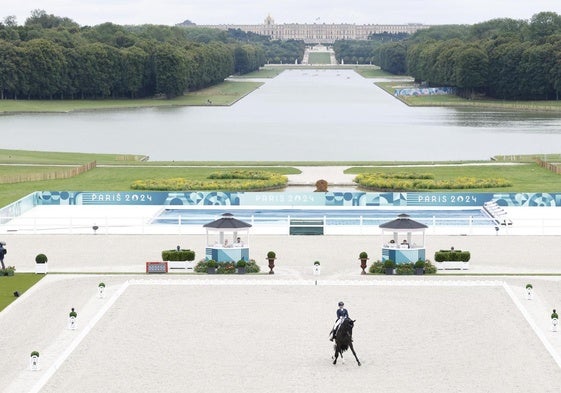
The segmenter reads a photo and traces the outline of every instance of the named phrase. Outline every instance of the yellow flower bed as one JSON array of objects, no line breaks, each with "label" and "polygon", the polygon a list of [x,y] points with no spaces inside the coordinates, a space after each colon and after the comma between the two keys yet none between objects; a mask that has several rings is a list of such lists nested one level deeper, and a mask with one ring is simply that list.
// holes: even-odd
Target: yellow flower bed
[{"label": "yellow flower bed", "polygon": [[240,191],[263,190],[281,188],[285,186],[288,180],[286,176],[271,172],[259,171],[254,171],[232,170],[234,171],[215,172],[211,174],[204,180],[191,180],[184,178],[157,179],[137,180],[131,184],[131,188],[135,190],[170,191]]},{"label": "yellow flower bed", "polygon": [[367,173],[357,175],[353,181],[364,187],[379,190],[423,190],[446,189],[474,189],[485,188],[508,187],[512,185],[509,181],[503,178],[488,179],[469,177],[461,177],[451,180],[435,180],[431,174],[406,174],[402,173],[392,174]]}]

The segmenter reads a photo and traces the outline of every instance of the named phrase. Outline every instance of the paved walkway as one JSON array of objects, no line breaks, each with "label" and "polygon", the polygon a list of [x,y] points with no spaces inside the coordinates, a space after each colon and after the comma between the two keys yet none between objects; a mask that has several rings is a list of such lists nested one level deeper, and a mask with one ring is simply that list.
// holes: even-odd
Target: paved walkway
[{"label": "paved walkway", "polygon": [[346,166],[301,166],[303,167],[295,167],[303,172],[301,174],[291,175],[287,175],[288,179],[288,184],[292,186],[315,186],[315,183],[321,179],[328,181],[328,185],[345,186],[357,186],[353,181],[356,175],[352,174],[345,174],[344,171],[350,167]]}]

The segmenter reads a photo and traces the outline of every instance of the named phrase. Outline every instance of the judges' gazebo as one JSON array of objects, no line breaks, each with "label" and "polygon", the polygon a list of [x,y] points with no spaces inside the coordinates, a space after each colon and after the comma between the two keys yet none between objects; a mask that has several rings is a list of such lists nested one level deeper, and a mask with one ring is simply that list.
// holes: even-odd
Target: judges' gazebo
[{"label": "judges' gazebo", "polygon": [[392,236],[389,242],[384,242],[382,249],[382,261],[389,259],[393,260],[397,264],[415,262],[420,259],[425,261],[425,249],[424,245],[425,235],[425,229],[428,228],[425,224],[412,220],[408,214],[400,214],[396,219],[380,225],[379,227],[382,228],[382,235],[390,232]]},{"label": "judges' gazebo", "polygon": [[249,228],[253,225],[237,219],[230,213],[225,213],[218,219],[202,226],[206,228],[207,241],[206,254],[207,261],[211,259],[220,262],[236,262],[242,259],[249,262]]}]

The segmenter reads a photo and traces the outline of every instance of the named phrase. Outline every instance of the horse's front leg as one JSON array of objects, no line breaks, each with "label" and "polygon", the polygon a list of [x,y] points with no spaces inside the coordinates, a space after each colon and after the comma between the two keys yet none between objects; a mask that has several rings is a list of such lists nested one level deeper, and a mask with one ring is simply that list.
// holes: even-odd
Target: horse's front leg
[{"label": "horse's front leg", "polygon": [[334,347],[335,351],[334,356],[331,357],[334,359],[333,362],[334,366],[336,364],[339,354],[339,352],[337,346],[335,345]]},{"label": "horse's front leg", "polygon": [[352,342],[350,344],[350,348],[358,364],[358,366],[361,366],[361,363],[358,358],[354,349]]}]

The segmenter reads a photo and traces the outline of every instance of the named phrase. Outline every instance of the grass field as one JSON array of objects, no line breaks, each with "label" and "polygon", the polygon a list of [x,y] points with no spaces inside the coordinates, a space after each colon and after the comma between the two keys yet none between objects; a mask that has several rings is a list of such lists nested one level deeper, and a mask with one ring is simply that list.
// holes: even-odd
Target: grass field
[{"label": "grass field", "polygon": [[[511,101],[483,98],[466,99],[455,95],[433,95],[429,96],[400,96],[395,97],[409,106],[437,106],[460,107],[488,108],[514,110],[532,111],[539,112],[554,112],[561,111],[561,100],[539,101]],[[399,88],[416,87],[412,81],[399,80],[394,82],[379,82],[375,84],[393,96],[395,88]]]},{"label": "grass field", "polygon": [[349,168],[346,173],[354,174],[374,172],[393,173],[429,173],[434,175],[435,180],[448,180],[460,177],[470,177],[482,179],[491,178],[502,178],[506,179],[512,183],[512,187],[462,190],[450,190],[446,189],[432,190],[430,191],[447,192],[467,191],[472,192],[561,192],[561,176],[541,167],[535,163],[525,163],[518,165],[463,165],[441,166],[426,164],[426,166],[394,167],[359,167]]},{"label": "grass field", "polygon": [[247,163],[239,162],[219,163],[163,162],[123,161],[119,155],[40,152],[8,150],[0,150],[0,176],[21,173],[27,174],[47,172],[60,169],[52,164],[77,166],[92,161],[98,161],[98,167],[78,176],[66,179],[26,182],[0,185],[0,206],[4,206],[19,199],[32,192],[39,190],[108,191],[119,191],[130,190],[131,183],[137,180],[184,177],[194,180],[204,180],[210,173],[223,170],[226,165],[229,169],[242,168],[248,170],[264,170],[284,174],[298,174],[299,170],[288,165],[277,166],[278,163]]},{"label": "grass field", "polygon": [[[0,206],[4,206],[38,190],[105,191],[127,191],[135,180],[157,179],[182,177],[194,180],[203,180],[212,172],[228,169],[242,168],[248,170],[264,170],[284,174],[297,174],[301,172],[294,166],[321,165],[352,167],[345,173],[356,174],[367,172],[377,172],[392,173],[398,172],[419,173],[432,173],[435,179],[447,180],[459,177],[494,178],[503,178],[513,183],[511,187],[492,189],[469,189],[473,192],[559,192],[561,188],[561,176],[541,167],[532,161],[532,156],[503,157],[503,159],[519,165],[505,165],[499,158],[494,166],[489,162],[472,162],[467,165],[463,162],[414,163],[394,162],[165,162],[147,162],[135,160],[123,160],[124,155],[64,153],[0,150],[0,175],[16,172],[21,173],[37,173],[58,169],[52,165],[79,165],[96,160],[99,164],[96,168],[78,176],[66,179],[26,182],[0,185]],[[561,155],[541,157],[554,163],[560,159]],[[441,189],[433,191],[451,191]],[[405,168],[400,165],[410,165]]]},{"label": "grass field", "polygon": [[247,81],[225,81],[223,83],[183,95],[172,99],[157,98],[137,99],[77,100],[0,100],[0,113],[50,112],[65,112],[85,110],[114,109],[146,107],[198,106],[208,105],[221,106],[226,106],[231,105],[241,98],[258,88],[263,83]]},{"label": "grass field", "polygon": [[41,274],[21,273],[16,272],[14,276],[0,276],[0,312],[16,299],[18,299],[13,295],[16,290],[21,295],[45,276]]},{"label": "grass field", "polygon": [[380,69],[380,68],[376,66],[371,66],[373,67],[360,67],[355,69],[355,73],[356,72],[365,78],[399,78],[403,78],[399,76],[396,76]]},{"label": "grass field", "polygon": [[284,68],[280,67],[264,67],[260,69],[260,70],[241,75],[237,75],[233,77],[236,79],[255,78],[273,78],[277,76],[284,71]]},{"label": "grass field", "polygon": [[326,52],[310,52],[309,54],[308,63],[311,64],[331,64],[331,58],[330,53]]}]

